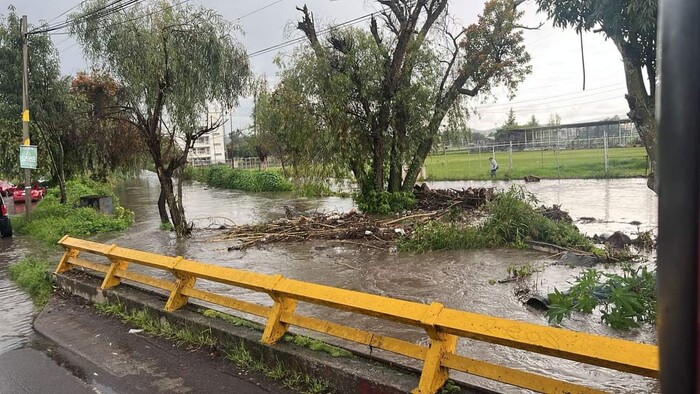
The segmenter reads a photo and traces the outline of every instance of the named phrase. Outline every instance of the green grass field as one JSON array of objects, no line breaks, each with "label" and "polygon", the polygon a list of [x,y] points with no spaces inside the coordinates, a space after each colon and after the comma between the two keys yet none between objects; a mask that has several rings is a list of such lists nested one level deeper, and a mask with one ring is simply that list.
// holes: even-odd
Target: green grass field
[{"label": "green grass field", "polygon": [[[605,178],[604,149],[582,149],[580,150],[560,150],[557,158],[557,152],[550,150],[513,152],[512,161],[512,171],[509,167],[509,153],[505,151],[496,151],[495,156],[499,166],[497,174],[498,179],[520,179],[528,175],[532,175],[545,179],[572,178]],[[428,180],[484,180],[490,178],[489,163],[490,151],[484,151],[480,153],[461,151],[432,155],[427,158],[425,164]],[[629,148],[608,148],[608,178],[636,177],[646,175],[646,150],[642,147],[633,147]]]}]

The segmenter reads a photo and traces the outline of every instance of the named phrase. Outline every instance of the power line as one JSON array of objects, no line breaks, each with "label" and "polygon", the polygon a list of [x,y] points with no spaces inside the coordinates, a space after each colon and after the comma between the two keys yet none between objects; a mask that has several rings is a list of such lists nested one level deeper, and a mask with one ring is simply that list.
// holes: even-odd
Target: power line
[{"label": "power line", "polygon": [[[540,103],[543,101],[574,95],[580,95],[554,101],[563,101],[582,98],[587,98],[590,96],[594,96],[603,93],[607,93],[618,90],[621,86],[625,85],[622,83],[618,83],[591,89],[584,91],[574,92],[546,97],[542,97],[519,101],[481,105],[477,108],[512,107],[519,107],[519,104],[534,102]],[[600,92],[593,92],[597,90],[604,90]]]},{"label": "power line", "polygon": [[96,9],[83,14],[79,15],[71,20],[70,18],[65,21],[52,26],[48,26],[42,29],[36,29],[27,33],[28,35],[46,33],[67,28],[73,23],[89,19],[99,19],[125,9],[132,5],[137,3],[143,0],[114,0],[114,1]]},{"label": "power line", "polygon": [[[118,22],[113,23],[105,28],[110,28],[122,24],[130,22],[147,17],[162,11],[161,9],[157,9],[150,12],[133,18]],[[178,3],[166,7],[163,9],[170,9],[181,5],[190,1],[191,0],[183,0]],[[59,49],[59,52],[68,50],[79,44],[76,42],[71,45],[63,49]],[[61,43],[66,41],[71,37],[69,37],[56,44],[57,47]],[[88,30],[95,30],[99,27],[97,27]]]},{"label": "power line", "polygon": [[283,1],[284,0],[278,0],[273,2],[254,10],[241,16],[234,19],[236,21],[238,21],[246,17],[254,14],[274,5],[279,3]]},{"label": "power line", "polygon": [[85,0],[79,3],[67,10],[55,17],[47,22],[47,24],[49,24],[55,20],[68,13],[69,12],[85,3],[88,0]]},{"label": "power line", "polygon": [[[257,51],[248,54],[248,57],[251,58],[257,56],[301,42],[307,38],[305,36],[301,36]],[[322,35],[334,29],[339,27],[353,25],[364,21],[369,19],[376,14],[377,14],[386,10],[380,10],[382,11],[377,11],[334,25],[322,30],[317,32],[318,36]]]},{"label": "power line", "polygon": [[[596,100],[584,102],[565,105],[555,106],[548,106],[537,108],[526,108],[518,109],[513,111],[514,113],[533,112],[545,111],[553,109],[573,107],[578,106],[602,102],[608,100],[621,98],[621,96],[615,95],[616,96],[604,97]],[[502,113],[501,111],[477,111],[481,113],[494,114]]]}]

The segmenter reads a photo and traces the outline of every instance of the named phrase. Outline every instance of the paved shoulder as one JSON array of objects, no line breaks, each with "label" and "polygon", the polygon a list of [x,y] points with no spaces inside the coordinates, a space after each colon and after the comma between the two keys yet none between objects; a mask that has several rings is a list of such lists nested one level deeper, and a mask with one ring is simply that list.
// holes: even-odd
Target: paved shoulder
[{"label": "paved shoulder", "polygon": [[53,296],[35,322],[35,330],[62,348],[68,350],[82,360],[80,367],[89,384],[99,392],[112,391],[119,393],[152,393],[156,392],[183,393],[191,392],[206,393],[234,392],[255,394],[274,393],[291,393],[277,383],[269,381],[264,377],[241,370],[221,357],[208,353],[202,349],[196,350],[176,347],[172,342],[142,334],[129,334],[130,327],[115,319],[99,315],[93,308],[77,297],[61,298]]},{"label": "paved shoulder", "polygon": [[90,387],[73,375],[67,370],[58,365],[41,351],[26,348],[11,351],[0,355],[0,393],[32,393],[72,394],[95,393]]}]

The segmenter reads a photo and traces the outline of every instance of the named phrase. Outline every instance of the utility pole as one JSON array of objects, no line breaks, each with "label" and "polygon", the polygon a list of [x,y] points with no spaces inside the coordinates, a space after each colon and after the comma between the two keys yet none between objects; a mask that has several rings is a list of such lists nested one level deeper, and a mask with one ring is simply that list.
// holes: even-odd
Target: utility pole
[{"label": "utility pole", "polygon": [[[29,132],[29,111],[28,107],[29,103],[28,82],[28,46],[27,23],[27,16],[23,14],[21,28],[23,57],[22,84],[23,93],[22,96],[23,101],[22,124],[22,133],[23,145],[27,146],[30,145]],[[24,169],[25,187],[25,214],[27,219],[29,219],[31,206],[31,200],[30,169],[26,168]]]}]

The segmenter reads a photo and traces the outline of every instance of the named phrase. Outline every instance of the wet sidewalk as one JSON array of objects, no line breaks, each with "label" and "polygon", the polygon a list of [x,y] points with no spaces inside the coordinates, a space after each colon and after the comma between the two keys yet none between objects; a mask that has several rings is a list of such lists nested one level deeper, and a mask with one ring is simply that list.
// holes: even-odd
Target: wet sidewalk
[{"label": "wet sidewalk", "polygon": [[[34,323],[35,330],[55,345],[47,350],[54,362],[37,350],[25,349],[8,353],[0,357],[0,373],[1,392],[55,393],[59,392],[74,393],[90,392],[95,393],[213,393],[228,392],[257,394],[272,393],[293,393],[280,384],[269,380],[263,376],[245,371],[225,360],[221,354],[210,353],[204,349],[191,349],[176,346],[173,342],[139,333],[128,333],[133,328],[113,318],[100,315],[79,297],[54,295]],[[61,367],[71,371],[71,377],[60,371]],[[7,370],[5,365],[15,365]]]}]

